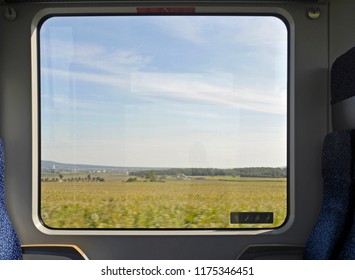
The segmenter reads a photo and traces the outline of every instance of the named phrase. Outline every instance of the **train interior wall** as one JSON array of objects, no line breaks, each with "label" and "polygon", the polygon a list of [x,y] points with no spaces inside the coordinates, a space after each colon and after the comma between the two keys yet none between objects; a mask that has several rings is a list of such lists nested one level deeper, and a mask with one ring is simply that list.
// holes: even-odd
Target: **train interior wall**
[{"label": "train interior wall", "polygon": [[[279,4],[292,16],[294,23],[294,60],[292,73],[294,85],[291,109],[293,113],[291,120],[293,128],[293,163],[294,187],[292,197],[292,222],[287,229],[273,234],[212,236],[203,235],[197,236],[136,236],[94,235],[90,236],[72,235],[47,235],[40,232],[32,222],[32,136],[31,77],[31,23],[34,16],[46,4],[14,4],[17,14],[16,20],[10,21],[4,17],[5,6],[0,6],[0,126],[0,134],[4,141],[6,149],[6,199],[10,216],[23,244],[40,243],[69,243],[79,245],[91,259],[233,259],[249,244],[304,244],[317,217],[321,202],[322,193],[321,164],[321,149],[323,138],[330,131],[329,112],[329,94],[328,89],[329,67],[336,57],[346,50],[355,45],[355,19],[353,15],[355,10],[355,2],[350,0],[337,0],[324,5],[319,5],[321,16],[316,20],[307,19],[307,9],[313,5],[305,4]],[[60,6],[58,3],[51,6]]]}]

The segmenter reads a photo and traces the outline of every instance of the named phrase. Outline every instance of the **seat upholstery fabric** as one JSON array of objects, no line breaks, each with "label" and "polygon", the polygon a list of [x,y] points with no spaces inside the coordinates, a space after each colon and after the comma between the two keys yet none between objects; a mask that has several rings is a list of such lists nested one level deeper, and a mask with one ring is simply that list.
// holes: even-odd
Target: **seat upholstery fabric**
[{"label": "seat upholstery fabric", "polygon": [[355,96],[355,74],[354,76],[355,70],[355,46],[345,53],[338,57],[334,62],[332,66],[331,73],[331,103],[332,105],[347,99]]},{"label": "seat upholstery fabric", "polygon": [[[324,140],[322,160],[323,190],[323,204],[316,224],[310,235],[304,251],[304,259],[338,259],[351,258],[351,255],[339,254],[349,245],[345,243],[350,231],[353,221],[355,196],[354,195],[354,166],[353,155],[355,130],[350,131],[341,131],[328,134]],[[346,250],[354,251],[355,248],[347,248]]]},{"label": "seat upholstery fabric", "polygon": [[5,168],[4,163],[4,150],[2,142],[0,138],[0,260],[11,260],[22,259],[22,252],[19,240],[11,223],[5,207],[4,188],[4,172]]}]

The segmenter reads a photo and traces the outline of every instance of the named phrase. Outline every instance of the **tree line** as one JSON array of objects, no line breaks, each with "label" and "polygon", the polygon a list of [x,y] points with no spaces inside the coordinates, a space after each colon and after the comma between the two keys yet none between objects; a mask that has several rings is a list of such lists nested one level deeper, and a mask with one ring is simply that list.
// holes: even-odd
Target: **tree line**
[{"label": "tree line", "polygon": [[43,177],[41,178],[41,182],[104,182],[105,180],[104,178],[97,176],[91,176],[89,173],[87,176],[81,177],[80,176],[76,177],[70,177],[66,178],[63,174],[58,174],[58,176],[56,177]]},{"label": "tree line", "polygon": [[135,176],[145,178],[149,176],[150,178],[154,173],[154,176],[177,176],[181,175],[188,176],[230,176],[237,177],[235,176],[244,177],[249,177],[272,178],[287,178],[287,168],[257,167],[249,167],[247,168],[222,169],[214,168],[175,168],[160,170],[154,170],[136,171],[128,173],[131,176]]}]

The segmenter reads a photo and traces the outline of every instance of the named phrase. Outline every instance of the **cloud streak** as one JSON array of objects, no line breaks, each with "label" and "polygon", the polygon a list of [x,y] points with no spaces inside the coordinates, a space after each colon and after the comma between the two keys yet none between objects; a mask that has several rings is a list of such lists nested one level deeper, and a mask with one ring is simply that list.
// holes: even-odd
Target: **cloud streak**
[{"label": "cloud streak", "polygon": [[201,74],[151,73],[134,73],[131,80],[133,93],[137,93],[144,97],[148,97],[154,99],[164,98],[201,104],[210,104],[245,109],[262,112],[276,114],[286,114],[286,88],[280,88],[276,93],[270,89],[263,89],[259,87],[242,87],[234,84],[235,80],[233,74]]}]

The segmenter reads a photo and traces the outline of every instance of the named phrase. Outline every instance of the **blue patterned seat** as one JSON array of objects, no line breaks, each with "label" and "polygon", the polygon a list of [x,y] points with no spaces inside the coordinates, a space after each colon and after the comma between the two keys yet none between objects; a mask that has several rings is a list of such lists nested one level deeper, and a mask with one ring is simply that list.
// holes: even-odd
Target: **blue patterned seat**
[{"label": "blue patterned seat", "polygon": [[11,223],[7,213],[5,205],[4,188],[4,172],[5,168],[4,163],[4,150],[2,142],[0,138],[0,260],[13,260],[22,259],[22,252],[19,240]]},{"label": "blue patterned seat", "polygon": [[324,140],[322,161],[323,189],[323,204],[317,221],[310,235],[304,251],[304,259],[355,259],[355,180],[354,176],[355,164],[355,50],[355,46],[348,51],[336,59],[331,70],[331,99],[333,132],[328,134]]}]

